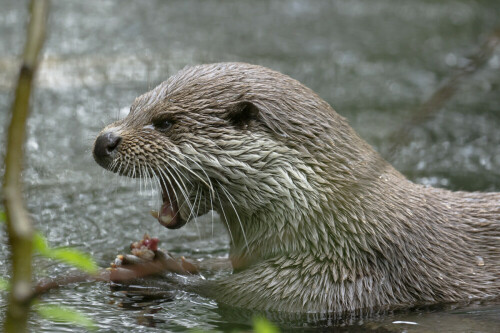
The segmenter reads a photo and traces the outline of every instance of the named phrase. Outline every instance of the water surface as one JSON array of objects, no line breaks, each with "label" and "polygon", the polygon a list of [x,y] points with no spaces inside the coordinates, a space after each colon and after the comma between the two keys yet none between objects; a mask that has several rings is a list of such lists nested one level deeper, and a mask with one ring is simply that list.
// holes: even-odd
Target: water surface
[{"label": "water surface", "polygon": [[[165,230],[149,216],[149,210],[156,207],[158,198],[137,184],[107,173],[93,162],[91,151],[93,139],[104,125],[124,115],[135,97],[153,87],[186,65],[225,61],[243,61],[267,66],[290,75],[313,89],[347,119],[360,135],[394,163],[399,170],[415,182],[457,190],[500,191],[500,50],[496,49],[489,61],[461,84],[457,93],[427,121],[420,123],[408,133],[408,142],[390,155],[390,147],[400,139],[392,135],[438,87],[467,63],[469,58],[500,24],[500,4],[497,0],[485,1],[454,0],[442,1],[389,0],[367,1],[226,1],[218,0],[190,1],[69,0],[53,2],[47,43],[34,97],[26,150],[25,191],[27,204],[37,228],[47,236],[52,245],[69,245],[91,253],[101,266],[107,266],[116,254],[147,232],[161,238],[163,246],[174,254],[198,258],[224,256],[228,249],[228,236],[220,222],[207,218],[175,231]],[[183,331],[188,328],[226,330],[248,328],[251,313],[222,307],[194,294],[181,292],[158,300],[131,299],[101,283],[72,285],[49,293],[43,298],[47,302],[72,306],[90,315],[102,331],[125,332]],[[450,332],[500,332],[500,305],[493,303],[454,308],[442,307],[347,322],[334,328],[341,331]],[[21,51],[27,14],[27,1],[0,0],[0,109],[0,150],[3,156],[7,114],[18,63],[16,57]],[[332,323],[317,319],[281,322],[277,315],[274,319],[282,328],[302,330],[306,327],[332,330]],[[66,275],[67,267],[36,259],[38,276]],[[33,316],[31,325],[36,332],[72,331],[71,327],[46,321]],[[5,233],[0,235],[0,274],[7,275]],[[5,307],[5,297],[2,293],[0,305]]]}]

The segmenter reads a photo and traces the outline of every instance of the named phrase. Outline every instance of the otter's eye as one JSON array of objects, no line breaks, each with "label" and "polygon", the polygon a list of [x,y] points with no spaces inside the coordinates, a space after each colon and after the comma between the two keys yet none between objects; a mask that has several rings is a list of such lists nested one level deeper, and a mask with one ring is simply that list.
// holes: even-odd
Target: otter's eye
[{"label": "otter's eye", "polygon": [[168,131],[172,127],[173,123],[173,121],[169,119],[160,119],[152,122],[155,129],[159,131],[164,133]]}]

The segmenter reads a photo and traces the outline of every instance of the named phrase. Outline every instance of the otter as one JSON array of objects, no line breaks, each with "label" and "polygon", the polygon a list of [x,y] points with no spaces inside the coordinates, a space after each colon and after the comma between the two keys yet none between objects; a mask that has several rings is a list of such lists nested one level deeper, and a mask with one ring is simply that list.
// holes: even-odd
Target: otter
[{"label": "otter", "polygon": [[160,186],[163,203],[157,216],[160,223],[171,229],[179,228],[194,217],[215,210],[227,227],[230,238],[230,257],[234,269],[233,274],[222,279],[202,282],[210,285],[208,294],[218,302],[243,308],[300,313],[352,313],[375,309],[489,298],[500,296],[500,193],[480,193],[456,192],[412,183],[387,162],[348,125],[347,121],[313,91],[288,76],[264,67],[242,63],[217,63],[186,68],[135,100],[127,117],[108,126],[98,135],[93,148],[93,157],[102,167],[121,175],[154,179]]}]

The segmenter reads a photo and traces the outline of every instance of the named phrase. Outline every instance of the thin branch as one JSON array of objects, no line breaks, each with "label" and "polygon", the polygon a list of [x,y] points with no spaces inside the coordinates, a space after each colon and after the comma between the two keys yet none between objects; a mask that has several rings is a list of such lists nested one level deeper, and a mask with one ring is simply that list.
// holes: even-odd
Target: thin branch
[{"label": "thin branch", "polygon": [[29,101],[31,93],[33,79],[39,62],[39,56],[45,37],[45,30],[49,7],[48,0],[32,0],[30,6],[31,17],[29,23],[25,48],[11,112],[12,116],[8,132],[3,191],[7,222],[7,227],[11,252],[10,256],[12,265],[11,288],[4,328],[4,332],[26,332],[32,292],[32,269],[31,265],[33,228],[24,206],[21,188],[21,172],[22,168],[26,127],[26,120],[29,114]]},{"label": "thin branch", "polygon": [[408,142],[410,133],[412,129],[431,119],[433,115],[443,107],[455,94],[458,90],[461,84],[469,77],[475,73],[486,64],[491,57],[494,51],[500,44],[500,29],[496,29],[490,35],[484,43],[482,44],[477,52],[471,56],[466,66],[462,67],[452,76],[441,84],[441,86],[419,107],[414,111],[411,119],[394,132],[392,141],[395,142],[389,150],[389,159],[393,158],[400,147]]}]

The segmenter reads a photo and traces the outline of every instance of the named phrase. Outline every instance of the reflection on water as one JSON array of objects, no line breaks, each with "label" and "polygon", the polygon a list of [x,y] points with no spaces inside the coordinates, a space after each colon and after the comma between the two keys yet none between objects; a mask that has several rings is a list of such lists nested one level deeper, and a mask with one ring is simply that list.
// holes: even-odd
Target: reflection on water
[{"label": "reflection on water", "polygon": [[[367,1],[254,1],[192,0],[164,1],[53,1],[49,36],[34,98],[27,145],[26,186],[27,205],[37,226],[54,245],[71,245],[91,253],[102,266],[107,266],[114,257],[145,232],[160,237],[163,246],[174,254],[200,258],[225,256],[228,249],[228,238],[221,224],[209,216],[178,231],[164,230],[147,212],[158,205],[158,199],[149,188],[107,174],[92,161],[91,152],[93,138],[103,126],[123,114],[135,97],[164,80],[185,65],[221,61],[243,61],[264,65],[291,75],[315,90],[349,121],[360,134],[386,157],[395,139],[391,136],[442,83],[467,63],[468,58],[499,24],[500,5],[499,1],[391,1],[387,0]],[[487,62],[464,82],[444,107],[409,133],[410,139],[392,159],[397,168],[414,181],[454,189],[500,191],[500,51],[497,47]],[[254,313],[220,307],[211,300],[182,291],[148,297],[126,295],[100,283],[73,285],[52,292],[44,297],[47,302],[71,306],[91,315],[103,331],[179,331],[189,328],[228,330],[235,328],[248,329]],[[355,320],[336,327],[340,331],[418,332],[437,331],[469,331],[496,332],[500,330],[500,304],[494,303],[454,308],[447,307],[376,316],[369,320]],[[17,69],[16,55],[20,53],[27,11],[25,2],[0,0],[0,108],[6,111],[11,100],[10,93]],[[268,314],[283,327],[300,331],[310,328],[331,329],[332,322],[317,319],[288,321],[275,314]],[[65,275],[67,268],[36,259],[39,276]],[[69,331],[73,328],[32,317],[33,331]],[[6,275],[5,234],[0,234],[0,273]],[[0,124],[6,124],[6,112],[0,112]],[[0,141],[5,139],[5,126],[0,127]],[[1,295],[0,306],[4,307],[5,297]]]}]

